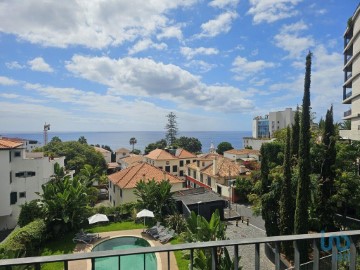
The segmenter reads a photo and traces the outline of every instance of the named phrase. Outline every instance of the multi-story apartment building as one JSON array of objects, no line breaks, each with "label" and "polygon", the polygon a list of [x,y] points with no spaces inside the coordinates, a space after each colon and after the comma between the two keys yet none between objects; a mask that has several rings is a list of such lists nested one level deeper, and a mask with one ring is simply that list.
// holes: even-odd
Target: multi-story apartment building
[{"label": "multi-story apartment building", "polygon": [[268,117],[269,121],[269,131],[270,137],[272,137],[274,132],[281,129],[285,128],[290,125],[294,124],[294,118],[295,112],[291,110],[293,109],[291,108],[286,108],[284,111],[270,112]]},{"label": "multi-story apartment building", "polygon": [[54,166],[57,162],[63,168],[65,157],[55,158],[52,159],[45,157],[40,153],[26,153],[26,147],[23,143],[16,140],[14,141],[0,137],[0,178],[1,182],[0,197],[0,229],[14,228],[16,226],[18,217],[20,213],[20,205],[40,197],[34,193],[37,192],[42,192],[41,186],[49,181],[54,172]]},{"label": "multi-story apartment building", "polygon": [[7,139],[12,141],[22,143],[25,148],[26,153],[27,152],[31,152],[35,149],[42,146],[42,145],[39,141],[35,140],[24,139],[20,138],[11,138],[2,136],[3,139]]},{"label": "multi-story apartment building", "polygon": [[344,36],[344,73],[343,96],[343,104],[349,105],[348,110],[344,112],[343,120],[351,120],[351,130],[341,130],[339,135],[346,139],[356,140],[360,140],[360,3],[352,17],[348,20],[348,24]]},{"label": "multi-story apartment building", "polygon": [[183,149],[179,148],[180,149],[168,150],[168,151],[161,149],[156,149],[150,152],[148,155],[144,156],[144,161],[167,172],[184,179],[184,172],[186,164],[189,164],[193,162],[197,159],[197,156]]},{"label": "multi-story apartment building", "polygon": [[259,116],[255,117],[253,120],[252,133],[252,137],[255,138],[269,138],[270,135],[269,130],[269,122],[268,115],[265,115],[265,117]]}]

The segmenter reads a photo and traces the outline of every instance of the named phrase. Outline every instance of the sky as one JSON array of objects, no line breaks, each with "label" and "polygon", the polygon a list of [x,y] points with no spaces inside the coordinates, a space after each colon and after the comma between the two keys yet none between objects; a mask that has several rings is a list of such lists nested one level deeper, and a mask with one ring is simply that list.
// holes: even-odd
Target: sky
[{"label": "sky", "polygon": [[0,4],[0,132],[42,132],[44,123],[51,123],[51,131],[163,131],[167,120],[166,115],[171,112],[176,113],[179,131],[251,131],[253,117],[301,105],[304,85],[305,57],[309,50],[313,53],[311,93],[311,106],[317,121],[326,114],[326,110],[333,104],[335,121],[340,122],[343,114],[350,107],[342,104],[343,62],[343,37],[348,18],[352,16],[359,2],[354,0],[180,0],[69,0],[65,1],[19,0],[3,0]]}]

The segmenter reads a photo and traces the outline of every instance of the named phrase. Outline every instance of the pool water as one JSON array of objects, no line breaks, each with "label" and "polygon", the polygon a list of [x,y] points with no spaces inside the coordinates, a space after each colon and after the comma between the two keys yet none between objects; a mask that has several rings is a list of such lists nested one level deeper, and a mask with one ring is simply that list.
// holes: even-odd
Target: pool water
[{"label": "pool water", "polygon": [[[144,247],[149,247],[150,245],[146,240],[138,237],[132,237],[119,237],[110,239],[100,243],[93,248],[92,251],[119,250]],[[120,257],[120,269],[131,270],[131,269],[138,270],[156,270],[157,266],[156,257],[154,253],[150,253],[145,255],[145,269],[144,266],[144,254],[129,255]],[[106,270],[119,269],[119,257],[111,257],[107,258],[101,258],[95,259],[95,270]]]}]

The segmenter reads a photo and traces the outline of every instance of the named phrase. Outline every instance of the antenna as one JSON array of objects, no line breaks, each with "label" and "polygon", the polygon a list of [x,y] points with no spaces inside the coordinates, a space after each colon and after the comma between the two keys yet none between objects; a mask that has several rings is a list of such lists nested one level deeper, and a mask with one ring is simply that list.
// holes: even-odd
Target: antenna
[{"label": "antenna", "polygon": [[44,134],[43,133],[44,137],[44,146],[47,145],[48,141],[48,130],[50,130],[50,124],[46,124],[46,123],[45,121],[44,128],[44,132],[43,130]]}]

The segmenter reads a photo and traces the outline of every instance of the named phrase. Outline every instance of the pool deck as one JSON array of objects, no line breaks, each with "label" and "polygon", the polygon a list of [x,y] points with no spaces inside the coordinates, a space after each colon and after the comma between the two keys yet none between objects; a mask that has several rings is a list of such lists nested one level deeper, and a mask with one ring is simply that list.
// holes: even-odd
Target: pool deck
[{"label": "pool deck", "polygon": [[[146,234],[143,234],[143,229],[135,229],[137,230],[115,231],[109,232],[99,233],[100,238],[91,244],[77,244],[75,248],[74,253],[92,252],[91,251],[94,245],[105,240],[109,239],[113,237],[124,236],[134,236],[138,237],[143,238],[149,242],[151,246],[162,246],[162,244]],[[69,262],[69,269],[71,270],[86,269],[91,270],[91,260],[80,260],[76,261]],[[156,255],[159,263],[160,259],[160,265],[156,268],[159,270],[167,270],[167,253],[162,252],[162,253]],[[173,252],[170,253],[170,270],[179,270],[177,265],[175,256]],[[164,245],[170,245],[169,243]]]}]

